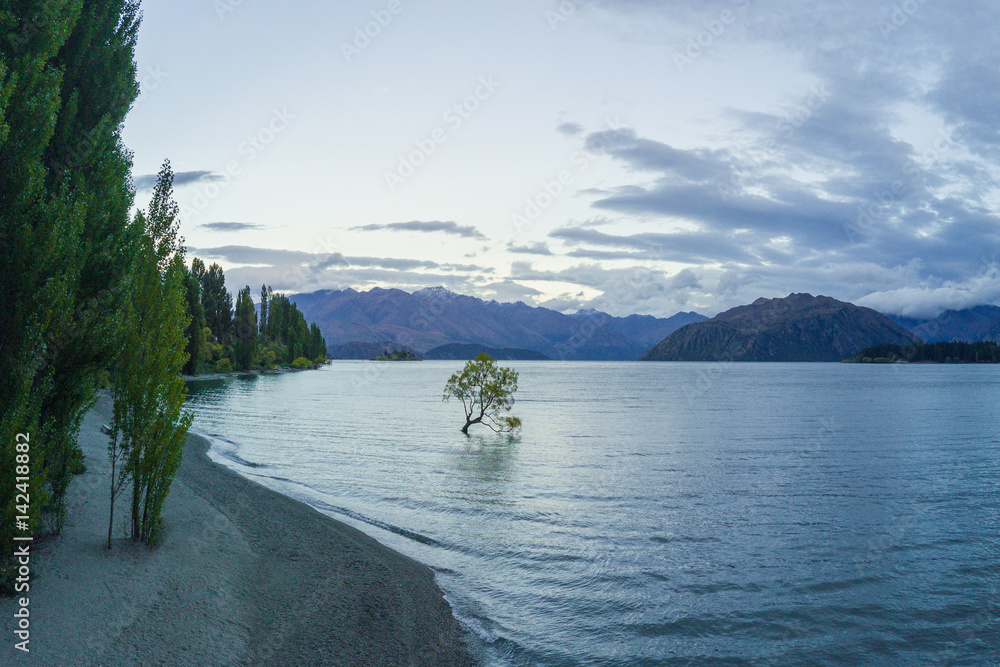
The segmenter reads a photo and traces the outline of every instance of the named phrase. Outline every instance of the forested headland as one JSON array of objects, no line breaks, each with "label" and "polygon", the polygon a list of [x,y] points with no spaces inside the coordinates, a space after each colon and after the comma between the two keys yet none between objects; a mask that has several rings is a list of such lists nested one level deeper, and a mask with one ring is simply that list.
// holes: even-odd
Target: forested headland
[{"label": "forested headland", "polygon": [[895,363],[899,362],[920,363],[1000,363],[1000,347],[995,342],[985,341],[976,343],[956,342],[922,343],[906,345],[878,345],[864,349],[854,358],[848,361],[852,363]]},{"label": "forested headland", "polygon": [[327,361],[326,343],[316,323],[308,324],[296,305],[280,294],[274,294],[270,286],[261,286],[259,316],[252,299],[250,286],[246,286],[238,292],[234,305],[232,294],[226,289],[224,272],[217,263],[206,268],[201,259],[194,258],[185,276],[187,311],[190,321],[186,329],[188,358],[183,371],[189,375],[214,372],[219,373],[257,369],[268,370],[280,366],[309,368]]},{"label": "forested headland", "polygon": [[194,260],[187,266],[169,162],[163,165],[148,209],[135,212],[131,154],[122,141],[122,125],[139,92],[134,55],[140,16],[139,3],[131,0],[46,0],[0,4],[0,310],[0,558],[0,592],[9,592],[16,571],[11,557],[15,540],[63,530],[67,489],[74,475],[86,470],[76,441],[84,414],[95,404],[100,387],[109,387],[115,406],[108,454],[113,469],[109,500],[129,493],[133,540],[155,543],[160,511],[178,466],[191,417],[183,411],[184,387],[181,373],[272,367],[283,364],[307,368],[326,358],[326,347],[316,326],[310,327],[292,303],[264,287],[259,318],[247,286],[232,301],[220,267]]}]

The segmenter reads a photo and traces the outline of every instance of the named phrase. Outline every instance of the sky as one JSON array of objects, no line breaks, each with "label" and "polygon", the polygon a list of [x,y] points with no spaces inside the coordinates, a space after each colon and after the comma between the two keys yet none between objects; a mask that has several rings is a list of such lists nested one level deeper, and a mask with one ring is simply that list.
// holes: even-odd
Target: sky
[{"label": "sky", "polygon": [[995,0],[714,0],[662,2],[643,0],[383,0],[342,3],[260,0],[144,0],[137,58],[142,94],[125,123],[124,140],[133,152],[137,207],[148,203],[153,176],[165,159],[171,160],[188,254],[223,266],[230,290],[267,283],[282,293],[381,286],[409,291],[436,285],[482,298],[542,305],[566,312],[592,307],[617,315],[645,313],[661,316],[693,310],[710,316],[736,305],[797,292],[828,295],[893,314],[932,318],[945,310],[1000,303],[1000,9]]}]

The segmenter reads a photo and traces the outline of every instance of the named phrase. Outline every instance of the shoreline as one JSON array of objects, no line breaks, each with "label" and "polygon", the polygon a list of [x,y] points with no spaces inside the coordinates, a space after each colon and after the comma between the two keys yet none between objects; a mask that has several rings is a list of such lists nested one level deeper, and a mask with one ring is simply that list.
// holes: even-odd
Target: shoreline
[{"label": "shoreline", "polygon": [[[127,498],[118,500],[113,550],[106,550],[109,472],[106,454],[107,438],[99,431],[110,415],[111,400],[103,393],[95,407],[84,417],[79,438],[88,469],[69,486],[67,522],[62,534],[34,542],[32,563],[30,655],[15,650],[13,633],[0,651],[0,662],[81,665],[126,664],[215,665],[278,664],[473,665],[469,633],[455,618],[429,568],[382,545],[364,533],[209,460],[209,441],[193,433],[186,442],[182,464],[163,510],[162,544],[151,550],[123,537]],[[17,607],[14,598],[0,599],[0,611],[10,620]]]}]

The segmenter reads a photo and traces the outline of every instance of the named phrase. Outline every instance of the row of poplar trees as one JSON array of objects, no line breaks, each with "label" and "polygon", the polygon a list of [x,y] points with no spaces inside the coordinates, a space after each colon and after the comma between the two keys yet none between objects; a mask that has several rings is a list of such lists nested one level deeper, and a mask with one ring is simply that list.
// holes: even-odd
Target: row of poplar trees
[{"label": "row of poplar trees", "polygon": [[[133,54],[140,17],[138,2],[123,0],[0,0],[0,313],[0,554],[8,554],[15,534],[47,528],[59,532],[64,522],[67,485],[83,463],[76,440],[84,413],[95,403],[98,386],[111,367],[114,411],[112,462],[116,465],[115,491],[132,488],[132,533],[137,540],[153,540],[159,511],[178,463],[189,420],[181,411],[183,388],[178,372],[186,359],[183,244],[177,235],[176,205],[172,202],[169,164],[162,171],[148,213],[132,217],[131,155],[121,140],[122,123],[139,93]],[[18,433],[30,437],[30,504],[15,496],[16,443]],[[0,586],[10,572],[9,558],[0,558]]]},{"label": "row of poplar trees", "polygon": [[286,296],[277,294],[267,285],[261,286],[259,316],[248,285],[239,291],[234,305],[232,296],[225,287],[225,274],[216,263],[207,268],[200,259],[194,258],[185,279],[187,310],[190,321],[185,333],[187,338],[187,361],[183,371],[192,376],[203,372],[260,369],[266,370],[278,365],[317,365],[327,360],[326,343],[317,324],[308,325],[302,313]]}]

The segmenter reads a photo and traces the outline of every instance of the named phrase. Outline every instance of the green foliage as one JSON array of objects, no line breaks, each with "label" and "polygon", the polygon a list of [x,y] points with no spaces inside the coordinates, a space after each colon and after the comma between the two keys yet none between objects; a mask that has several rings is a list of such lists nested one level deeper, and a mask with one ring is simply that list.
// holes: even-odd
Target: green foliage
[{"label": "green foliage", "polygon": [[406,350],[397,350],[390,352],[387,349],[384,353],[372,359],[372,361],[420,361],[420,358],[411,352]]},{"label": "green foliage", "polygon": [[185,270],[184,278],[186,306],[190,322],[185,331],[185,335],[187,339],[187,351],[188,359],[183,370],[186,375],[197,375],[202,362],[210,353],[207,345],[205,312],[201,302],[201,290],[199,280],[193,271]]},{"label": "green foliage", "polygon": [[273,293],[269,285],[261,285],[261,293],[260,312],[259,327],[261,336],[266,339],[267,335],[268,305]]},{"label": "green foliage", "polygon": [[460,373],[453,374],[446,384],[443,396],[444,401],[456,398],[462,402],[467,422],[461,430],[467,435],[470,425],[482,423],[497,433],[510,432],[522,427],[520,418],[507,415],[513,406],[515,393],[518,387],[518,373],[512,369],[498,366],[494,359],[485,354],[480,354],[475,359],[468,362]]},{"label": "green foliage", "polygon": [[219,373],[232,373],[233,369],[232,364],[229,358],[222,358],[215,363],[214,368],[214,372]]},{"label": "green foliage", "polygon": [[[327,360],[326,344],[317,324],[308,325],[300,311],[285,296],[275,295],[269,286],[262,286],[259,319],[247,285],[238,294],[234,310],[231,295],[225,288],[225,274],[216,263],[206,269],[203,260],[194,257],[191,266],[188,293],[188,313],[192,321],[186,333],[190,358],[186,370],[195,375],[202,361],[211,362],[217,372],[232,372],[233,367],[239,370],[258,368],[267,370],[279,365],[289,365],[298,358],[315,359],[314,366]],[[194,298],[193,282],[197,282],[201,313],[198,309],[199,300]],[[198,326],[203,315],[205,327]],[[228,366],[219,362],[228,360]]]},{"label": "green foliage", "polygon": [[250,295],[250,289],[248,285],[238,294],[234,323],[235,357],[237,367],[242,370],[247,370],[252,366],[257,354],[258,335],[256,311]]},{"label": "green foliage", "polygon": [[197,258],[193,263],[192,272],[199,276],[203,306],[207,325],[214,333],[215,339],[218,343],[226,344],[230,342],[232,336],[233,316],[233,309],[232,296],[226,289],[223,269],[217,264],[213,263],[206,272],[202,263],[199,271],[194,262],[201,263]]},{"label": "green foliage", "polygon": [[114,366],[113,383],[114,413],[109,457],[112,465],[111,490],[111,513],[108,538],[110,546],[115,498],[131,483],[132,539],[153,543],[162,507],[181,460],[181,454],[192,418],[191,413],[182,413],[184,383],[180,373],[187,359],[185,331],[189,324],[183,256],[183,240],[178,235],[177,205],[172,198],[173,174],[167,161],[158,177],[148,215],[136,214],[134,233],[139,237],[127,303],[124,348]]},{"label": "green foliage", "polygon": [[1000,346],[991,341],[973,343],[957,342],[922,343],[907,345],[880,345],[867,348],[859,353],[852,361],[856,363],[892,363],[899,362],[922,363],[1000,363]]},{"label": "green foliage", "polygon": [[[121,346],[120,324],[125,280],[130,268],[129,210],[132,203],[130,155],[121,144],[120,127],[138,91],[133,56],[138,19],[137,4],[124,1],[39,0],[32,2],[0,3],[0,178],[0,406],[0,470],[12,470],[16,433],[31,434],[32,499],[29,523],[34,531],[40,524],[42,510],[50,514],[47,524],[61,530],[65,511],[65,492],[80,459],[75,441],[82,417],[95,399],[99,374]],[[9,554],[15,513],[13,479],[5,477],[0,483],[0,549]]]},{"label": "green foliage", "polygon": [[299,370],[310,369],[314,367],[314,364],[315,363],[304,357],[297,357],[292,363],[292,368]]}]

